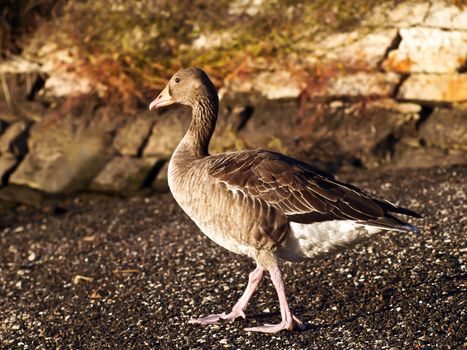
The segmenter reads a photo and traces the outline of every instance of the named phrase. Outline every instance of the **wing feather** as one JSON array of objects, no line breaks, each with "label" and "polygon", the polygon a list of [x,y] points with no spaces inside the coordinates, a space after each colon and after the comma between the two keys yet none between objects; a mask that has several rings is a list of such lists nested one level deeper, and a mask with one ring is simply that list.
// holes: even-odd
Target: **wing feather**
[{"label": "wing feather", "polygon": [[390,212],[406,214],[412,216],[420,215],[407,209],[398,207],[391,203],[371,196],[356,187],[335,180],[333,176],[316,169],[310,165],[274,152],[262,151],[243,151],[211,156],[209,175],[231,188],[235,188],[244,194],[280,211],[288,217],[290,221],[305,223],[327,220],[335,220],[348,219],[370,224],[379,225],[383,227],[400,229],[404,223],[389,214]]}]

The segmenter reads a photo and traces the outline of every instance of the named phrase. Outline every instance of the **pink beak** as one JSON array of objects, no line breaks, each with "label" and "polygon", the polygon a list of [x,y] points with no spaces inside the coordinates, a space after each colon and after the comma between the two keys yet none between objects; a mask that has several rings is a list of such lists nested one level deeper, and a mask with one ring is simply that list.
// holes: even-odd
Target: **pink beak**
[{"label": "pink beak", "polygon": [[167,85],[155,100],[151,102],[149,106],[149,110],[152,111],[158,108],[165,106],[170,105],[174,103],[174,101],[171,95],[170,96],[168,85]]}]

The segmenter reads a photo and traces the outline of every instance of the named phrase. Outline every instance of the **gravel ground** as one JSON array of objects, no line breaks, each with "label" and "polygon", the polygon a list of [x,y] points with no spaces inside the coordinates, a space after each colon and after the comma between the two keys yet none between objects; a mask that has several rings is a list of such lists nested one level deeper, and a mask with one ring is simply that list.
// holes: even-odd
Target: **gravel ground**
[{"label": "gravel ground", "polygon": [[286,285],[292,309],[309,326],[306,331],[283,332],[273,336],[244,332],[243,327],[279,321],[278,302],[269,277],[264,280],[247,313],[247,320],[207,327],[187,324],[190,317],[227,310],[236,302],[246,285],[248,272],[254,268],[254,263],[247,258],[229,253],[208,240],[180,210],[170,195],[144,194],[128,199],[84,196],[63,202],[55,214],[24,207],[17,208],[16,212],[3,213],[0,219],[0,342],[4,349],[50,349],[61,348],[82,349],[330,349],[430,349],[434,348],[459,349],[466,346],[466,211],[467,165],[458,167],[373,173],[355,177],[354,183],[425,215],[417,223],[422,230],[420,234],[382,234],[337,256],[284,267]]}]

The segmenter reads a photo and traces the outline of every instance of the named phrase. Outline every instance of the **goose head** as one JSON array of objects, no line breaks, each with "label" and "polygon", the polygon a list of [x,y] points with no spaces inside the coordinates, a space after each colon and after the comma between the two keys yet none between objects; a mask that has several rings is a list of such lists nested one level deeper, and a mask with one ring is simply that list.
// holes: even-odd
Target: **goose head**
[{"label": "goose head", "polygon": [[193,107],[197,105],[201,101],[218,101],[216,89],[206,73],[202,70],[198,68],[186,68],[188,69],[183,69],[174,74],[166,86],[154,101],[153,100],[148,108],[152,111],[161,107],[173,104],[181,104]]}]

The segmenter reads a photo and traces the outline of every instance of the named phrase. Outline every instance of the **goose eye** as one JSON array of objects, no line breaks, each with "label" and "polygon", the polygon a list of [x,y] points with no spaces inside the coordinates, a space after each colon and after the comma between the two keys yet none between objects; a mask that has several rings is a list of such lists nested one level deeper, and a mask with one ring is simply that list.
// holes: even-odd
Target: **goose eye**
[{"label": "goose eye", "polygon": [[180,82],[180,78],[176,77],[175,80],[176,83],[179,83]]}]

